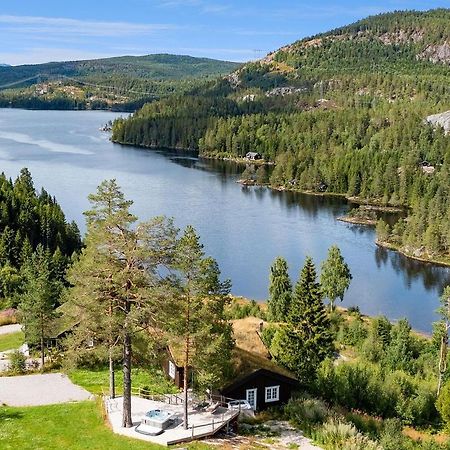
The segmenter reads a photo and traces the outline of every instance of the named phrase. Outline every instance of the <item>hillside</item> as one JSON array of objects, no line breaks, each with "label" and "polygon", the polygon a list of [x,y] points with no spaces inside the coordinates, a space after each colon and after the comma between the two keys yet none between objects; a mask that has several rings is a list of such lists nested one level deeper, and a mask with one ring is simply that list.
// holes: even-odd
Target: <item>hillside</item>
[{"label": "hillside", "polygon": [[23,101],[31,107],[53,107],[58,108],[66,106],[70,109],[89,107],[96,109],[122,105],[136,101],[169,95],[175,91],[184,92],[202,83],[209,77],[216,77],[230,72],[238,67],[238,63],[186,56],[163,54],[141,56],[128,56],[91,60],[55,62],[33,65],[9,66],[0,66],[0,105],[23,106]]},{"label": "hillside", "polygon": [[163,100],[146,105],[128,120],[116,121],[112,139],[125,144],[196,149],[204,156],[223,158],[242,158],[248,151],[255,151],[276,165],[274,170],[248,168],[244,175],[261,184],[266,183],[275,188],[325,193],[339,193],[369,203],[407,207],[411,213],[407,221],[401,221],[392,229],[380,226],[379,241],[415,257],[450,262],[450,188],[448,182],[450,167],[450,136],[444,132],[440,121],[428,124],[426,117],[450,110],[450,60],[448,56],[450,40],[450,9],[441,9],[424,12],[397,12],[370,17],[342,28],[298,41],[268,55],[260,61],[247,64],[227,76],[184,95]]}]

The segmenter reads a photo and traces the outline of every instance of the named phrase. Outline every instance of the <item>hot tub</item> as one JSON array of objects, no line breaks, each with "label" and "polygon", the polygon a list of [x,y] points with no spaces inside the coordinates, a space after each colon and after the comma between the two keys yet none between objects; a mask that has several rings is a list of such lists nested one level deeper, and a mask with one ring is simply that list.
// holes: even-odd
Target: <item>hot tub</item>
[{"label": "hot tub", "polygon": [[160,434],[172,423],[174,418],[176,414],[170,412],[165,410],[156,409],[148,411],[142,418],[141,423],[136,427],[136,431],[143,434],[154,435]]}]

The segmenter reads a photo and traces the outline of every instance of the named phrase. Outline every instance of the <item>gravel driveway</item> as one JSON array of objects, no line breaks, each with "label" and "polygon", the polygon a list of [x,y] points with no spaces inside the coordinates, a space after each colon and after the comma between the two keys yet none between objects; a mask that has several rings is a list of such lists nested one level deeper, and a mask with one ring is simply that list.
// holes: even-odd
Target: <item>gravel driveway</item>
[{"label": "gravel driveway", "polygon": [[0,377],[0,404],[5,404],[11,406],[35,406],[86,400],[91,398],[92,396],[88,391],[72,383],[67,376],[60,373],[54,374],[42,374],[7,377]]},{"label": "gravel driveway", "polygon": [[20,331],[21,331],[21,324],[9,324],[11,325],[6,325],[0,326],[0,335],[14,333]]}]

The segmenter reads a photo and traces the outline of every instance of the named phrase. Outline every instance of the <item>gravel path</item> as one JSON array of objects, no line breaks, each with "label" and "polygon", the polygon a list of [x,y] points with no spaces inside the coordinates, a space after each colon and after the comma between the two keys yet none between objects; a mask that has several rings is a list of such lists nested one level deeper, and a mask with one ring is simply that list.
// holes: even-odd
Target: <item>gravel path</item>
[{"label": "gravel path", "polygon": [[0,335],[13,333],[16,332],[21,331],[21,324],[9,324],[11,325],[6,325],[0,326]]},{"label": "gravel path", "polygon": [[5,404],[11,406],[35,406],[86,400],[90,399],[92,396],[89,392],[71,382],[68,377],[60,373],[54,374],[45,374],[29,375],[9,377],[0,377],[0,404]]}]

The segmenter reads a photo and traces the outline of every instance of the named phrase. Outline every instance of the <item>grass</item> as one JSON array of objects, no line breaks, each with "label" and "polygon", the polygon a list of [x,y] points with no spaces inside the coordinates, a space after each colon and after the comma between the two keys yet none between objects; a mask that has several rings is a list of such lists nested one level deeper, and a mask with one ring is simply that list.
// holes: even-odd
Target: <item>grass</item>
[{"label": "grass", "polygon": [[[133,388],[144,387],[153,394],[175,393],[179,392],[172,382],[166,379],[162,371],[155,368],[132,368],[132,384]],[[68,375],[72,382],[84,388],[94,394],[102,395],[102,388],[107,390],[109,385],[109,372],[108,368],[101,368],[99,369],[76,369],[69,372]],[[121,394],[123,387],[123,381],[122,372],[119,367],[115,373],[116,394]]]},{"label": "grass", "polygon": [[[151,443],[115,435],[105,424],[102,416],[100,403],[87,401],[83,402],[44,406],[15,408],[11,407],[0,407],[0,438],[2,450],[58,450],[62,449],[79,450],[89,449],[94,450],[119,450],[132,448],[134,450],[157,450],[165,448]],[[212,448],[200,443],[186,446],[192,450],[206,450]]]},{"label": "grass", "polygon": [[0,335],[0,352],[8,350],[17,349],[24,343],[24,336],[23,332],[20,331],[18,332],[11,333]]}]

